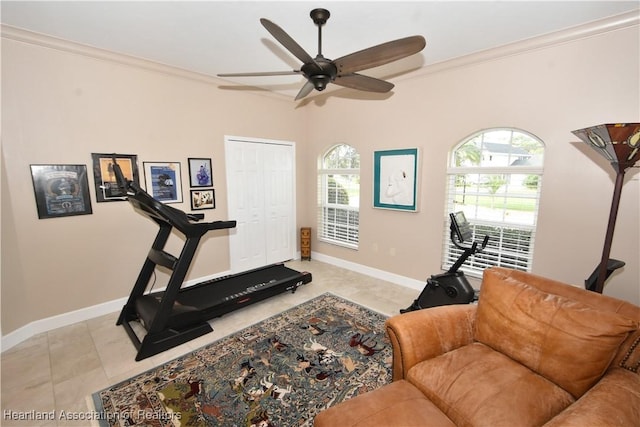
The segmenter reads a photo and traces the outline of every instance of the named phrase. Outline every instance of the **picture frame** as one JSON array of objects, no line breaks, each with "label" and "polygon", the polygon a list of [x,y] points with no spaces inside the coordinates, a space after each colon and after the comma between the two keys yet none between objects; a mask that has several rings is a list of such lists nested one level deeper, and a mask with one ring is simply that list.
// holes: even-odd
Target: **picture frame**
[{"label": "picture frame", "polygon": [[74,164],[34,164],[30,167],[36,202],[38,217],[42,219],[82,215],[92,214],[92,207],[89,190],[86,165]]},{"label": "picture frame", "polygon": [[126,200],[126,190],[122,190],[118,185],[113,169],[113,158],[115,158],[117,163],[120,167],[126,179],[134,182],[139,186],[139,177],[137,161],[137,155],[123,154],[91,153],[92,158],[94,179],[96,198],[97,203],[105,202],[122,201]]},{"label": "picture frame", "polygon": [[191,190],[191,210],[198,210],[215,209],[215,189],[198,189],[196,190]]},{"label": "picture frame", "polygon": [[418,198],[419,154],[418,148],[407,148],[390,150],[374,151],[374,208],[418,212]]},{"label": "picture frame", "polygon": [[143,162],[144,175],[146,190],[152,197],[161,202],[166,204],[183,202],[181,175],[181,164],[178,162]]},{"label": "picture frame", "polygon": [[190,187],[209,187],[213,186],[212,169],[212,162],[211,158],[188,158],[188,162],[190,182]]}]

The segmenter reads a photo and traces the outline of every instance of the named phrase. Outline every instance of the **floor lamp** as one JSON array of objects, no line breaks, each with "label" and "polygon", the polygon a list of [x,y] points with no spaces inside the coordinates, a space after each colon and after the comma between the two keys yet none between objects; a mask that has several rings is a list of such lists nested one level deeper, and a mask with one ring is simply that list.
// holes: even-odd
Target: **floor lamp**
[{"label": "floor lamp", "polygon": [[595,292],[602,293],[607,274],[607,269],[618,209],[625,171],[640,159],[640,123],[628,123],[624,124],[603,124],[571,132],[578,137],[610,162],[616,173],[616,179],[604,246],[601,260],[597,269],[598,273],[594,289]]}]

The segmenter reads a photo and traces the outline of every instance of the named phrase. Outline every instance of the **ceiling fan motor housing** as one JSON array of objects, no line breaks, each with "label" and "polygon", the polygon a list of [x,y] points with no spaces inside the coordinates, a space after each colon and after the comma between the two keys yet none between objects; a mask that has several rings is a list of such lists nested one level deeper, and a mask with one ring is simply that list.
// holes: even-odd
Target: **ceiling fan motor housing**
[{"label": "ceiling fan motor housing", "polygon": [[337,75],[337,69],[334,63],[320,56],[314,58],[314,62],[306,63],[301,67],[301,71],[314,86],[316,90],[321,91],[325,89],[328,84],[334,81]]}]

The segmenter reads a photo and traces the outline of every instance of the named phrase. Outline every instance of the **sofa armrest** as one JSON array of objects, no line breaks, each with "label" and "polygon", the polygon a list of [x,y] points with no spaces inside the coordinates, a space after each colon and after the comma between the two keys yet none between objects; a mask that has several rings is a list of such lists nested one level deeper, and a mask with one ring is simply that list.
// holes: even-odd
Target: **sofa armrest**
[{"label": "sofa armrest", "polygon": [[396,381],[404,378],[411,367],[420,362],[437,356],[472,342],[476,310],[478,306],[471,304],[465,305],[454,305],[440,306],[406,313],[389,318],[386,322],[386,330],[392,344],[393,352],[393,380]]},{"label": "sofa armrest", "polygon": [[574,403],[544,425],[544,427],[560,427],[609,426],[624,427],[622,426],[636,427],[640,418],[640,375],[621,368],[613,368],[597,383]]}]

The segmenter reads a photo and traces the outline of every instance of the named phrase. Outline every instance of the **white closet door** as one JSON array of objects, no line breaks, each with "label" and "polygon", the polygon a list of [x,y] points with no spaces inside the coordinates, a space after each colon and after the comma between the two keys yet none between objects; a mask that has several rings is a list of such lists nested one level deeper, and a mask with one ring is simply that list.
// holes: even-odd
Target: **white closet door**
[{"label": "white closet door", "polygon": [[225,137],[225,145],[229,212],[228,218],[237,221],[237,226],[230,234],[231,271],[235,273],[294,258],[295,250],[295,188],[294,147],[292,143],[232,137]]},{"label": "white closet door", "polygon": [[294,187],[293,183],[294,175],[294,162],[292,146],[282,145],[263,145],[263,163],[264,203],[266,218],[266,257],[269,264],[286,260],[293,258],[295,250],[295,222],[293,217],[294,213]]}]

